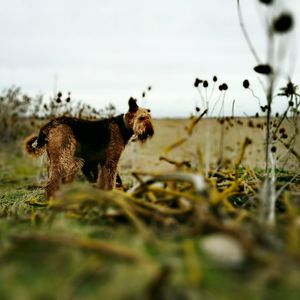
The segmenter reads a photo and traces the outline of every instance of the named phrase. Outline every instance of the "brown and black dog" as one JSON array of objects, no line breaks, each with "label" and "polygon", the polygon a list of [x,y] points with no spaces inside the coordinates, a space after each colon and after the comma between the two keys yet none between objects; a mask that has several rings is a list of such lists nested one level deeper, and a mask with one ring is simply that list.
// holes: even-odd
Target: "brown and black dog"
[{"label": "brown and black dog", "polygon": [[67,117],[60,117],[53,120],[48,123],[41,128],[38,136],[34,136],[29,138],[26,143],[26,151],[33,156],[40,156],[46,150],[50,165],[50,174],[48,182],[45,188],[48,197],[51,197],[59,188],[61,182],[66,183],[72,181],[77,173],[80,169],[90,182],[97,182],[98,187],[106,190],[113,189],[115,185],[117,173],[117,167],[121,154],[130,138],[134,135],[137,140],[143,142],[154,135],[154,130],[150,113],[150,110],[138,106],[135,99],[129,98],[129,109],[127,113],[112,118],[93,121]]}]

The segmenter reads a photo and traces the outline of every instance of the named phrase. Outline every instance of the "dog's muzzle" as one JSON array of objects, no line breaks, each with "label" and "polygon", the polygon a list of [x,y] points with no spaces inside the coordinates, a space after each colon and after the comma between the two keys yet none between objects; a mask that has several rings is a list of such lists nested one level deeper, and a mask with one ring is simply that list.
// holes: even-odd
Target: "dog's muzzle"
[{"label": "dog's muzzle", "polygon": [[154,131],[153,127],[147,127],[145,131],[137,136],[138,140],[143,141],[144,141],[150,138],[154,135]]}]

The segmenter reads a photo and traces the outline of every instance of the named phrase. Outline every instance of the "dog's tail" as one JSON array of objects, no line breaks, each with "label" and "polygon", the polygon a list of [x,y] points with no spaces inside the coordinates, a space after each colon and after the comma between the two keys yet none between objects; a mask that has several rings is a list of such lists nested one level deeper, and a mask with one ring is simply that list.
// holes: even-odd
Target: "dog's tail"
[{"label": "dog's tail", "polygon": [[33,156],[37,156],[35,157],[41,156],[46,149],[47,143],[47,139],[46,135],[42,132],[40,132],[38,136],[29,136],[25,142],[25,149],[27,153]]}]

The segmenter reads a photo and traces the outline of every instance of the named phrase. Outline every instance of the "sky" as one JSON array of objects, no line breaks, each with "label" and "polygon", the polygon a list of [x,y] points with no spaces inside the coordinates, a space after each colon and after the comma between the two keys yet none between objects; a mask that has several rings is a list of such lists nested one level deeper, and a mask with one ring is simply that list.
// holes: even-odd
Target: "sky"
[{"label": "sky", "polygon": [[[139,104],[150,108],[154,117],[188,117],[196,105],[202,105],[199,93],[193,84],[196,77],[209,80],[208,94],[210,97],[213,75],[218,77],[218,84],[226,82],[229,88],[225,96],[225,114],[230,114],[233,100],[235,100],[235,115],[252,115],[259,110],[257,101],[250,92],[242,87],[243,80],[247,78],[254,91],[264,102],[263,83],[252,69],[256,63],[247,46],[239,25],[235,0],[62,0],[0,0],[0,91],[13,85],[21,87],[22,91],[32,96],[42,93],[46,99],[52,96],[55,92],[60,91],[65,95],[70,91],[74,101],[81,100],[101,109],[110,103],[114,104],[119,112],[126,112],[128,99],[132,96],[139,100]],[[277,43],[286,45],[286,59],[280,62],[285,72],[291,75],[293,81],[300,83],[300,69],[297,54],[300,48],[298,16],[300,12],[299,0],[278,1],[274,9],[275,16],[280,10],[292,10],[295,18],[295,25],[292,34],[281,36]],[[263,62],[266,58],[266,40],[265,23],[270,9],[258,3],[258,0],[240,0],[245,23],[251,39]],[[282,98],[275,99],[274,111],[281,111],[287,102]],[[220,96],[217,87],[210,99],[212,104]],[[144,100],[142,93],[149,86],[153,87]]]}]

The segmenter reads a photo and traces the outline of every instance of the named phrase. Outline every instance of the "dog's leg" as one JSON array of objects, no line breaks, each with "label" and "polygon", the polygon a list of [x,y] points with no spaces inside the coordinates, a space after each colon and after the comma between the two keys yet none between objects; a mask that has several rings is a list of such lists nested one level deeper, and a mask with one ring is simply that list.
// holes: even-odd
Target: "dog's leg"
[{"label": "dog's leg", "polygon": [[48,199],[54,195],[54,194],[59,188],[61,180],[61,175],[59,165],[59,160],[57,159],[51,159],[50,157],[50,176],[48,181],[45,187],[45,189],[47,196]]},{"label": "dog's leg", "polygon": [[110,161],[107,161],[100,167],[98,179],[98,184],[99,188],[106,190],[110,190],[114,188],[115,186],[117,166],[117,162],[113,160],[108,160]]},{"label": "dog's leg", "polygon": [[68,170],[64,173],[67,174],[63,177],[62,182],[64,183],[68,183],[73,182],[76,175],[80,169],[82,169],[84,162],[82,159],[78,158],[73,158],[73,162],[68,164]]},{"label": "dog's leg", "polygon": [[123,150],[125,146],[119,129],[116,124],[110,124],[110,141],[105,151],[105,156],[104,154],[105,159],[100,165],[98,179],[97,183],[98,183],[99,188],[106,190],[110,190],[115,188],[116,180],[117,168],[120,157]]},{"label": "dog's leg", "polygon": [[54,195],[54,193],[58,190],[63,178],[64,182],[72,180],[76,173],[76,171],[82,167],[82,160],[74,157],[75,152],[76,148],[76,140],[75,140],[71,130],[67,125],[61,125],[53,128],[49,131],[48,138],[48,142],[47,151],[50,163],[50,177],[48,182],[45,188],[48,198]]}]

